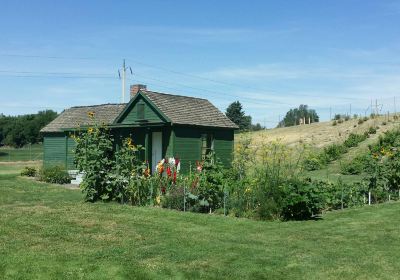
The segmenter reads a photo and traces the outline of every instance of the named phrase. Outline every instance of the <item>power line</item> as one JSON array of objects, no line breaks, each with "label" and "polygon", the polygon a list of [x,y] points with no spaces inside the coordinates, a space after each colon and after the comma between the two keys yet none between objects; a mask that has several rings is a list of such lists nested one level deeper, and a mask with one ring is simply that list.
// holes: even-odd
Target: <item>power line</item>
[{"label": "power line", "polygon": [[[183,72],[152,64],[142,62],[131,58],[126,59],[129,60],[137,64],[171,73],[178,75],[184,76],[207,81],[235,88],[243,88],[243,84],[230,83],[209,78],[193,74]],[[101,58],[91,57],[75,57],[53,56],[27,55],[16,54],[0,54],[0,56],[11,57],[40,58],[53,59],[90,60],[98,60]],[[257,87],[252,85],[246,84],[246,89],[251,89],[253,90],[265,92],[269,94],[280,95],[283,93],[274,90]],[[289,95],[295,96],[320,98],[321,96],[314,95],[308,94],[293,94],[293,93]],[[355,98],[342,97],[342,99],[351,100],[358,100]],[[100,59],[116,59],[109,57],[104,57]]]}]

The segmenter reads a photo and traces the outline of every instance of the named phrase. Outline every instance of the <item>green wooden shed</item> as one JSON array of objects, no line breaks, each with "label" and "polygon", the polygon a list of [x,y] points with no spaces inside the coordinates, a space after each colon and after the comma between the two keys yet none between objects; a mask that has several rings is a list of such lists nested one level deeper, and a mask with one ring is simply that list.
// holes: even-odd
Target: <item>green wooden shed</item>
[{"label": "green wooden shed", "polygon": [[131,98],[129,103],[121,104],[108,104],[89,106],[79,106],[66,109],[53,121],[41,130],[44,137],[44,156],[43,160],[44,166],[55,165],[65,166],[69,170],[76,169],[73,162],[75,142],[69,136],[71,132],[80,126],[91,125],[93,120],[88,117],[88,112],[94,112],[96,122],[105,124],[109,127],[117,145],[123,138],[131,136],[135,144],[139,144],[144,147],[143,160],[148,161],[154,172],[156,164],[163,158],[174,157],[181,159],[181,172],[188,172],[190,164],[194,165],[196,161],[201,161],[209,151],[213,151],[215,155],[225,166],[229,167],[232,161],[234,140],[234,130],[239,128],[206,99],[161,93],[147,90],[145,85],[132,85],[130,89]]}]

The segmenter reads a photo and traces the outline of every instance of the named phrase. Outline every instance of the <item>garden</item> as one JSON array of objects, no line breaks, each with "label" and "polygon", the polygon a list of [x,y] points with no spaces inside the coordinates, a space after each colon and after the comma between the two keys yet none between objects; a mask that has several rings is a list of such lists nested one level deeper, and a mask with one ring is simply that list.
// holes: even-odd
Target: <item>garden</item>
[{"label": "garden", "polygon": [[[107,128],[100,125],[95,126],[75,132],[72,136],[77,144],[75,151],[75,162],[78,169],[85,174],[83,181],[80,186],[87,202],[111,201],[138,206],[151,206],[192,212],[211,213],[262,220],[293,220],[316,219],[325,211],[399,199],[400,193],[399,187],[400,129],[392,130],[380,137],[377,143],[369,146],[369,152],[358,156],[342,166],[342,173],[355,173],[363,171],[366,175],[361,182],[347,183],[340,180],[333,182],[308,178],[302,171],[316,169],[338,159],[352,147],[356,146],[375,131],[371,128],[363,134],[350,134],[342,144],[331,144],[318,153],[312,153],[305,147],[292,148],[275,140],[253,148],[249,139],[243,139],[235,146],[235,156],[230,169],[224,168],[213,153],[209,153],[203,161],[199,162],[186,174],[180,174],[180,158],[167,158],[160,161],[154,173],[150,172],[149,164],[140,160],[139,156],[144,147],[133,143],[131,136],[121,140],[121,145],[115,150],[114,139]],[[43,181],[51,183],[67,183],[71,179],[66,171],[57,166],[37,171],[31,168],[24,169],[21,174],[27,176],[37,176]]]}]

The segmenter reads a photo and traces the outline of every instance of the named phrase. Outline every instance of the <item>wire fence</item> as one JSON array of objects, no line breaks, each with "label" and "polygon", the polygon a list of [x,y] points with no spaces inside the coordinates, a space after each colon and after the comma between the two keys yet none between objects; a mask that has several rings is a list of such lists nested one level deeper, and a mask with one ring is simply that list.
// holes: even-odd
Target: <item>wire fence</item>
[{"label": "wire fence", "polygon": [[5,162],[26,161],[38,161],[43,159],[43,149],[42,145],[36,144],[34,145],[27,145],[21,148],[14,148],[4,147],[0,148],[0,162]]}]

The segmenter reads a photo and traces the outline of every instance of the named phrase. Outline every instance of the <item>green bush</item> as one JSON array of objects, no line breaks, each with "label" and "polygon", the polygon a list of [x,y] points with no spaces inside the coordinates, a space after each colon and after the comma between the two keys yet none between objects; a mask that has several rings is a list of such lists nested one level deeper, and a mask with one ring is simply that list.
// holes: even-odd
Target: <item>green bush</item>
[{"label": "green bush", "polygon": [[356,175],[362,173],[365,167],[364,163],[356,158],[354,160],[344,163],[341,166],[341,174],[348,175]]},{"label": "green bush", "polygon": [[359,126],[360,125],[364,123],[364,121],[361,117],[358,121]]},{"label": "green bush", "polygon": [[184,191],[184,187],[180,186],[173,185],[168,191],[165,195],[161,196],[161,207],[166,208],[178,210],[184,210],[184,200],[185,202],[184,196],[185,192]]},{"label": "green bush", "polygon": [[337,121],[335,119],[332,124],[332,126],[336,126],[337,125]]},{"label": "green bush", "polygon": [[65,184],[70,183],[71,179],[72,179],[64,168],[59,166],[54,166],[50,167],[42,168],[39,172],[39,180],[42,181],[50,183],[61,184]]},{"label": "green bush", "polygon": [[350,117],[351,116],[347,115],[344,117],[344,121],[349,121],[350,119]]},{"label": "green bush", "polygon": [[32,167],[24,167],[20,174],[22,175],[20,176],[35,177],[37,173],[37,172],[36,168]]},{"label": "green bush", "polygon": [[318,181],[314,182],[320,189],[323,193],[324,199],[324,210],[334,210],[344,208],[350,207],[359,206],[364,204],[364,200],[368,192],[368,188],[365,183],[361,183],[345,184],[340,180],[334,183],[335,182]]},{"label": "green bush", "polygon": [[340,124],[344,122],[344,120],[343,119],[339,119],[337,122],[339,123],[337,124]]},{"label": "green bush", "polygon": [[335,114],[334,116],[334,120],[340,120],[342,117],[342,115],[340,114]]},{"label": "green bush", "polygon": [[316,157],[308,157],[310,158],[306,158],[303,162],[303,168],[308,171],[312,171],[321,169],[323,165],[323,163],[321,163],[320,159]]},{"label": "green bush", "polygon": [[364,122],[369,120],[369,118],[365,116],[363,119]]},{"label": "green bush", "polygon": [[327,163],[328,162],[329,162],[339,159],[342,155],[343,154],[347,152],[347,148],[345,145],[339,144],[332,144],[324,148],[323,153],[323,157]]},{"label": "green bush", "polygon": [[320,214],[324,206],[324,197],[322,192],[318,185],[314,185],[311,180],[305,181],[300,181],[296,181],[288,182],[284,187],[285,194],[284,196],[282,208],[282,215],[283,219],[288,220],[302,220],[309,219],[316,215]]},{"label": "green bush", "polygon": [[377,130],[377,128],[375,127],[371,127],[373,126],[369,127],[368,132],[370,134],[376,134]]},{"label": "green bush", "polygon": [[353,147],[356,147],[359,143],[363,141],[367,138],[365,134],[357,134],[351,133],[348,137],[344,142],[343,144],[347,147],[349,148]]}]

